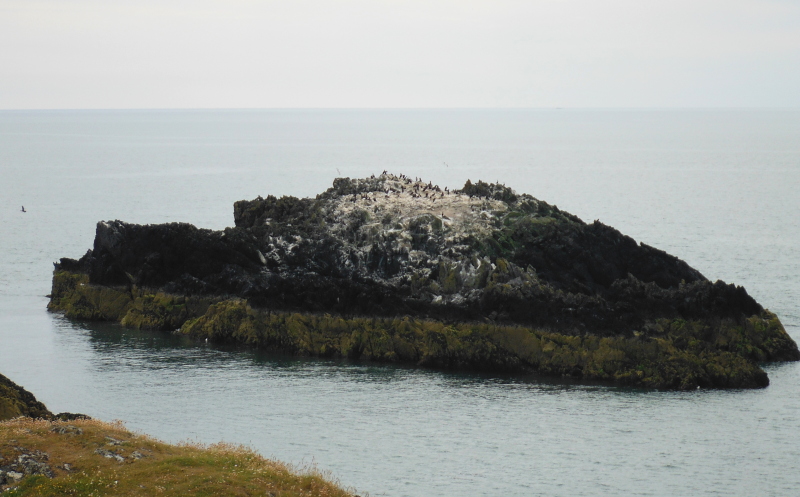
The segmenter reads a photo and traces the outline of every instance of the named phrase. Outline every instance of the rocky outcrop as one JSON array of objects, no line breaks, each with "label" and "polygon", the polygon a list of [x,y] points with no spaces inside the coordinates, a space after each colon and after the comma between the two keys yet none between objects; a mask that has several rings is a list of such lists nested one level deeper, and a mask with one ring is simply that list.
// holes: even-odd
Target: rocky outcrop
[{"label": "rocky outcrop", "polygon": [[[588,224],[554,206],[501,185],[470,182],[455,192],[414,179],[385,173],[375,178],[335,180],[332,187],[315,198],[272,197],[234,203],[234,227],[215,232],[180,223],[141,226],[115,221],[98,223],[94,247],[79,260],[63,259],[56,266],[50,308],[80,319],[111,319],[136,328],[175,330],[202,338],[239,341],[295,353],[410,362],[441,367],[530,371],[666,388],[765,386],[768,381],[757,361],[799,360],[800,353],[777,319],[738,286],[710,281],[682,260],[638,242],[597,221]],[[385,339],[379,353],[368,352],[379,337]],[[613,352],[601,357],[598,339]],[[527,346],[507,339],[521,333]],[[471,345],[460,349],[464,336]]]},{"label": "rocky outcrop", "polygon": [[14,447],[18,453],[15,457],[6,459],[0,456],[0,490],[6,485],[17,483],[26,476],[39,475],[49,478],[53,478],[55,474],[53,470],[48,463],[49,456],[46,452],[19,447]]},{"label": "rocky outcrop", "polygon": [[10,419],[21,416],[25,416],[35,418],[52,418],[53,414],[48,410],[44,404],[36,400],[33,394],[16,384],[6,377],[0,374],[0,420]]},{"label": "rocky outcrop", "polygon": [[57,419],[62,420],[85,419],[89,419],[87,415],[64,412],[65,413],[54,414],[42,403],[37,400],[34,395],[22,387],[16,384],[6,377],[0,374],[0,421],[14,418],[22,416],[26,417],[52,420]]},{"label": "rocky outcrop", "polygon": [[51,467],[47,463],[49,456],[47,453],[40,451],[34,451],[30,452],[23,449],[23,453],[17,456],[15,463],[11,465],[11,469],[16,469],[26,475],[41,475],[52,479],[55,475]]}]

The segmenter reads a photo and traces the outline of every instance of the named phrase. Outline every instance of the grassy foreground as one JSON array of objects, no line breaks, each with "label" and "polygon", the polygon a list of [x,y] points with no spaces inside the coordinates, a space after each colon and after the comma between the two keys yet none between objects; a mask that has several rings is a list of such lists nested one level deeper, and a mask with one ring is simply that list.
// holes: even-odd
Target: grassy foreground
[{"label": "grassy foreground", "polygon": [[[0,422],[0,492],[4,497],[33,496],[41,497],[58,496],[269,496],[277,497],[304,496],[334,497],[354,495],[313,471],[302,474],[293,471],[283,463],[265,459],[247,448],[225,444],[206,446],[194,444],[170,445],[146,436],[128,431],[121,425],[92,420],[54,421],[22,417]],[[20,474],[22,465],[27,468],[25,477]]]}]

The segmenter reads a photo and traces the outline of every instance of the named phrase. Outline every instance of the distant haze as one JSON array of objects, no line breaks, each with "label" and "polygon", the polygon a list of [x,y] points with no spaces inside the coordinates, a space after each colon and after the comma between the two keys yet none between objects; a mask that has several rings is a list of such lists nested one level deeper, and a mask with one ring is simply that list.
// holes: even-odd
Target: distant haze
[{"label": "distant haze", "polygon": [[269,1],[162,0],[114,1],[84,0],[0,0],[0,109],[81,108],[150,108],[597,107],[800,107],[800,1],[751,0],[651,1],[645,0],[481,1],[459,0],[291,0]]}]

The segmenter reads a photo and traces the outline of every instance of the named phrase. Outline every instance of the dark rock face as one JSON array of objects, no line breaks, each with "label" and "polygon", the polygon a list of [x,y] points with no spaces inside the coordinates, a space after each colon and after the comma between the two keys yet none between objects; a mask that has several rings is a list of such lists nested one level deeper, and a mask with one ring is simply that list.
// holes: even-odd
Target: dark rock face
[{"label": "dark rock face", "polygon": [[[131,289],[149,288],[169,294],[244,299],[255,308],[265,310],[390,318],[409,316],[452,323],[484,322],[540,328],[569,336],[637,337],[656,329],[655,321],[697,320],[712,324],[724,321],[745,326],[745,320],[765,311],[742,287],[710,281],[683,261],[658,249],[640,243],[597,221],[589,224],[542,201],[497,184],[467,182],[462,190],[452,191],[411,178],[386,174],[364,179],[337,178],[331,188],[314,198],[270,197],[234,203],[235,227],[215,232],[180,223],[141,226],[116,221],[98,223],[94,248],[78,261],[63,258],[55,270],[86,274],[90,284]],[[788,336],[756,356],[763,360],[797,360],[800,356],[796,346]],[[90,310],[77,316],[105,316]]]},{"label": "dark rock face", "polygon": [[[199,229],[186,223],[174,223],[157,226],[138,226],[115,221],[98,223],[93,252],[86,260],[89,264],[90,282],[103,285],[125,285],[133,283],[143,285],[161,287],[186,275],[191,275],[198,280],[212,278],[234,267],[252,273],[260,266],[254,237],[243,230],[232,229],[221,232]],[[201,287],[205,292],[213,289]]]}]

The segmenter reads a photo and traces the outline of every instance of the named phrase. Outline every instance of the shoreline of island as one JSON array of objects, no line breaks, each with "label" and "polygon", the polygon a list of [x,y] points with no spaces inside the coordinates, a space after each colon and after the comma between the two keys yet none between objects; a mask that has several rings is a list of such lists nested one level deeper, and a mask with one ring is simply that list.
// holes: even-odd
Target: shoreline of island
[{"label": "shoreline of island", "polygon": [[303,356],[357,359],[455,370],[529,373],[646,388],[678,390],[767,387],[769,379],[758,363],[800,360],[800,352],[777,318],[748,295],[743,287],[711,281],[680,259],[638,242],[597,221],[589,224],[542,201],[499,184],[467,182],[462,190],[452,190],[404,176],[386,173],[362,179],[337,178],[331,188],[313,198],[270,197],[234,203],[234,227],[219,231],[200,229],[188,224],[137,225],[116,221],[98,222],[94,246],[79,260],[65,258],[56,264],[48,308],[72,319],[113,321],[131,328],[174,332],[203,341],[228,342]]}]

